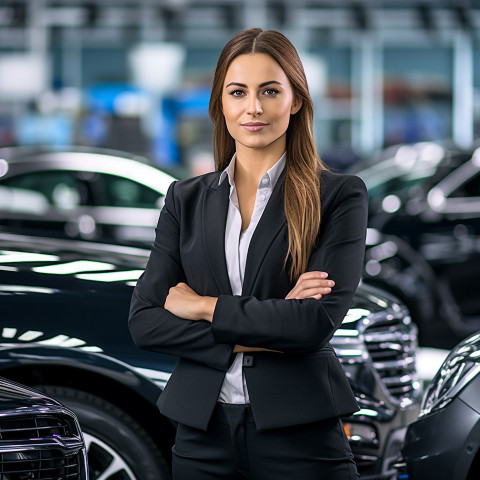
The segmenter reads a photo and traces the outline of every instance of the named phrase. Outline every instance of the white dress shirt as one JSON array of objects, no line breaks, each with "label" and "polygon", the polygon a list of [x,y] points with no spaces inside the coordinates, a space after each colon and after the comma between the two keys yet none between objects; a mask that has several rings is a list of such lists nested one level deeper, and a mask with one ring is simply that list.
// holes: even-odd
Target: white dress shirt
[{"label": "white dress shirt", "polygon": [[[250,241],[258,224],[274,188],[285,166],[286,158],[285,152],[272,168],[268,170],[260,180],[257,190],[254,208],[248,227],[242,232],[242,221],[234,178],[236,154],[232,159],[228,166],[222,173],[219,180],[219,185],[227,177],[230,184],[229,204],[225,232],[225,252],[228,274],[233,295],[241,295],[243,284],[245,268]],[[218,400],[223,403],[238,404],[244,404],[249,403],[249,397],[242,366],[243,360],[243,353],[237,353],[233,362],[226,374]]]}]

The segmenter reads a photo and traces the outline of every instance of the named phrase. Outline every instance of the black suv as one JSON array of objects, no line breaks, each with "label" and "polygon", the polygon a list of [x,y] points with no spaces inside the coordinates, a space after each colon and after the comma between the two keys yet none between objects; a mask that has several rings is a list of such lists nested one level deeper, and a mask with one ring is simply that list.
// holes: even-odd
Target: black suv
[{"label": "black suv", "polygon": [[[0,373],[50,394],[76,412],[85,435],[92,478],[132,480],[160,480],[169,478],[169,458],[174,439],[174,425],[158,413],[156,402],[174,367],[177,358],[141,350],[134,346],[127,327],[129,304],[133,288],[147,261],[149,251],[128,247],[0,233],[0,316],[1,322]],[[332,341],[347,373],[361,410],[343,421],[363,479],[390,478],[407,425],[417,417],[419,405],[420,385],[417,380],[415,359],[416,331],[404,306],[379,290],[363,285],[357,291],[352,306]]]},{"label": "black suv", "polygon": [[88,474],[86,450],[79,424],[74,413],[40,392],[0,377],[0,479],[5,480],[43,479],[62,480],[87,480]]},{"label": "black suv", "polygon": [[475,480],[480,478],[480,330],[461,342],[451,351],[428,386],[423,399],[419,419],[408,427],[403,450],[404,462],[397,465],[404,475],[398,477],[413,480]]},{"label": "black suv", "polygon": [[444,143],[423,142],[417,144],[392,147],[384,153],[384,157],[371,165],[358,164],[353,171],[365,181],[369,194],[369,227],[364,278],[394,293],[406,303],[419,329],[421,345],[450,349],[462,339],[480,329],[480,299],[477,286],[480,266],[480,148],[463,151],[452,145]]}]

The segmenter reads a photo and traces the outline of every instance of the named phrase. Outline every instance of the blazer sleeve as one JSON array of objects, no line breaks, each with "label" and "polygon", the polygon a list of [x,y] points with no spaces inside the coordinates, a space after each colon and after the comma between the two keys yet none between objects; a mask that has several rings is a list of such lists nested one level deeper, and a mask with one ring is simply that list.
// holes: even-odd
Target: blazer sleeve
[{"label": "blazer sleeve", "polygon": [[326,271],[335,283],[331,293],[319,300],[313,299],[296,300],[274,299],[260,300],[252,296],[220,296],[215,309],[212,324],[215,341],[254,347],[263,347],[290,353],[305,353],[322,347],[330,340],[334,332],[341,324],[351,304],[356,289],[360,281],[364,257],[367,220],[367,195],[366,188],[362,180],[354,176],[345,176],[345,180],[323,215],[320,232],[315,249],[310,258],[307,271]]},{"label": "blazer sleeve", "polygon": [[134,343],[142,349],[178,356],[202,363],[219,370],[227,371],[233,346],[215,342],[210,323],[203,321],[192,321],[177,317],[163,307],[170,287],[186,281],[180,258],[179,246],[180,226],[175,209],[174,192],[175,183],[171,184],[167,193],[164,206],[160,214],[156,232],[156,236],[146,268],[138,281],[133,293],[130,306],[129,327]]}]

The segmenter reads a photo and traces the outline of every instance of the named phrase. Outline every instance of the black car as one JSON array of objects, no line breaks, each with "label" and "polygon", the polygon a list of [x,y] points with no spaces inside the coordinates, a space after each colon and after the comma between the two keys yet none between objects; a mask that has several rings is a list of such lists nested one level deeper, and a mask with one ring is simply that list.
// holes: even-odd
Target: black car
[{"label": "black car", "polygon": [[[394,287],[394,293],[404,300],[420,330],[420,341],[423,345],[451,348],[459,341],[480,328],[480,297],[478,293],[477,283],[480,273],[480,150],[467,152],[440,144],[423,143],[415,145],[404,145],[390,151],[391,156],[356,172],[365,182],[369,191],[369,232],[370,242],[365,265],[365,277],[371,282],[387,288]],[[394,274],[399,280],[391,282]]]},{"label": "black car", "polygon": [[[109,480],[159,480],[169,478],[169,459],[176,426],[157,412],[156,401],[175,366],[175,357],[140,350],[133,345],[127,325],[130,297],[137,278],[143,271],[149,252],[144,249],[11,234],[0,234],[0,312],[2,339],[0,346],[0,373],[50,394],[74,410],[78,416],[87,440],[90,469],[94,478]],[[344,420],[345,428],[364,479],[390,478],[408,423],[418,416],[420,385],[417,379],[415,358],[417,333],[404,306],[393,298],[365,284],[358,289],[352,307],[332,342],[344,366],[361,409],[358,413]],[[110,471],[113,462],[119,471]]]},{"label": "black car", "polygon": [[146,158],[108,149],[74,146],[54,148],[28,147],[6,147],[0,149],[0,225],[8,226],[9,232],[13,229],[62,237],[117,243],[145,245],[152,243],[159,212],[168,188],[174,177],[150,164]]},{"label": "black car", "polygon": [[450,353],[425,392],[419,419],[409,426],[403,449],[404,462],[401,466],[402,473],[401,477],[410,480],[476,480],[480,477],[480,333],[479,331],[458,344]]},{"label": "black car", "polygon": [[399,450],[403,442],[406,426],[416,418],[421,389],[416,370],[417,328],[412,322],[407,309],[396,299],[385,292],[364,284],[357,290],[354,301],[343,322],[341,328],[337,330],[331,342],[345,370],[361,409],[353,417],[343,418],[344,427],[351,444],[362,480],[367,479],[389,479],[394,473]]},{"label": "black car", "polygon": [[86,449],[78,421],[74,413],[43,393],[4,378],[0,376],[0,479],[5,480],[49,479],[54,480],[88,480],[88,471]]}]

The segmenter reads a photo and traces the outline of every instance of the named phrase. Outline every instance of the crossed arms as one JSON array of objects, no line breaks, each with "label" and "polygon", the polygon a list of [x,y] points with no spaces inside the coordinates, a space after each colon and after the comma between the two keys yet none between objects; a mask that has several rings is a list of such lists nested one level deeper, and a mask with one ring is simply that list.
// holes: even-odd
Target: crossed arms
[{"label": "crossed arms", "polygon": [[190,286],[181,265],[179,208],[182,202],[174,202],[173,185],[169,191],[159,221],[156,238],[146,270],[140,279],[132,297],[129,324],[133,340],[141,348],[184,357],[223,371],[227,371],[231,353],[235,351],[258,350],[266,349],[288,353],[302,353],[316,350],[327,343],[342,321],[350,305],[361,275],[365,244],[367,198],[364,184],[357,177],[345,177],[323,202],[321,231],[307,270],[284,298],[259,299],[253,296],[220,295],[216,297],[200,296]]}]

